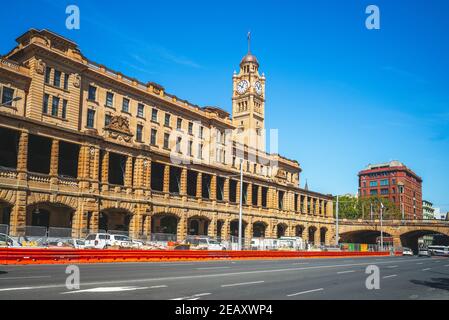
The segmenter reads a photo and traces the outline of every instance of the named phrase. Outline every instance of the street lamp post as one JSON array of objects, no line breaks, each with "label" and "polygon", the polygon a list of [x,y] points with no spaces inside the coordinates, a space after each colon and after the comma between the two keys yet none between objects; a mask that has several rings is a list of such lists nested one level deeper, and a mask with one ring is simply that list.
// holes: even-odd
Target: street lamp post
[{"label": "street lamp post", "polygon": [[14,102],[18,101],[22,99],[21,97],[16,97],[12,99],[1,104],[4,105],[9,105],[13,102]]},{"label": "street lamp post", "polygon": [[242,242],[243,236],[242,238],[243,220],[243,160],[241,160],[240,167],[240,187],[239,216],[239,225],[238,244],[238,250],[241,251],[242,249]]},{"label": "street lamp post", "polygon": [[339,197],[337,194],[336,209],[336,247],[340,246],[339,245]]},{"label": "street lamp post", "polygon": [[384,251],[384,247],[383,230],[383,209],[384,207],[382,202],[379,204],[381,204],[380,211],[380,221],[381,237],[381,250],[382,252]]}]

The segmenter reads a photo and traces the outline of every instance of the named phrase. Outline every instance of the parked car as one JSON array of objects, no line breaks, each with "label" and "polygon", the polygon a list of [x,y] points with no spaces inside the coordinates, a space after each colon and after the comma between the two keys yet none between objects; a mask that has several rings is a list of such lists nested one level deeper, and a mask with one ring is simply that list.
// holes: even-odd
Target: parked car
[{"label": "parked car", "polygon": [[76,249],[84,249],[85,247],[85,240],[77,239],[69,239],[68,241],[67,239],[67,244],[68,244],[72,247]]},{"label": "parked car", "polygon": [[12,238],[5,234],[0,234],[0,247],[21,247],[21,244]]},{"label": "parked car", "polygon": [[420,247],[418,250],[418,257],[431,257],[431,253],[429,249],[426,247]]},{"label": "parked car", "polygon": [[403,256],[414,256],[413,250],[412,250],[409,248],[404,247],[402,253]]},{"label": "parked car", "polygon": [[211,250],[215,251],[226,250],[226,247],[217,241],[208,237],[204,237],[198,236],[200,237],[193,237],[186,239],[185,243],[190,245],[192,249],[197,250]]}]

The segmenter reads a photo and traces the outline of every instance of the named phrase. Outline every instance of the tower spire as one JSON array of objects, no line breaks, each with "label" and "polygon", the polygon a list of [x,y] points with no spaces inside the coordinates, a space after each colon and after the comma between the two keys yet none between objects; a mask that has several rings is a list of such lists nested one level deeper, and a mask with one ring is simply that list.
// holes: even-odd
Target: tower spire
[{"label": "tower spire", "polygon": [[251,32],[249,31],[247,35],[248,45],[248,54],[252,53],[251,52],[250,48],[251,44]]}]

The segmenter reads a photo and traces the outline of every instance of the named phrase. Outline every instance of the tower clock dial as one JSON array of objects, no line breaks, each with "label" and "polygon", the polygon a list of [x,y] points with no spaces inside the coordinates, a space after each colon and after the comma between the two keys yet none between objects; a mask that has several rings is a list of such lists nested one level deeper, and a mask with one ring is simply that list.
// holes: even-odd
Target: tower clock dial
[{"label": "tower clock dial", "polygon": [[243,94],[248,90],[249,86],[249,85],[248,81],[244,80],[240,81],[237,85],[237,91],[239,94]]},{"label": "tower clock dial", "polygon": [[258,80],[254,85],[254,87],[256,91],[256,92],[258,95],[262,95],[262,85]]}]

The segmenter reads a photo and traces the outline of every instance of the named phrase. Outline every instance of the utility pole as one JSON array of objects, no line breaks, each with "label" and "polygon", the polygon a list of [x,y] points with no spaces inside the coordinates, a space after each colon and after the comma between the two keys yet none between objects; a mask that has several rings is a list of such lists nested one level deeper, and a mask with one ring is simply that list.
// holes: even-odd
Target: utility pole
[{"label": "utility pole", "polygon": [[336,245],[338,248],[339,244],[339,197],[337,194],[336,209]]},{"label": "utility pole", "polygon": [[380,211],[380,220],[381,236],[381,249],[382,253],[384,251],[384,247],[383,232],[383,209],[384,207],[382,202],[379,204],[381,204]]},{"label": "utility pole", "polygon": [[242,217],[243,213],[243,160],[241,160],[240,167],[240,187],[239,216],[239,225],[238,244],[238,250],[241,251],[242,249],[242,237],[243,221]]}]

